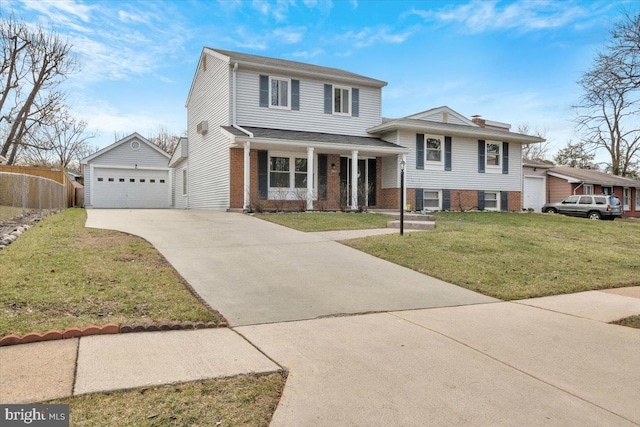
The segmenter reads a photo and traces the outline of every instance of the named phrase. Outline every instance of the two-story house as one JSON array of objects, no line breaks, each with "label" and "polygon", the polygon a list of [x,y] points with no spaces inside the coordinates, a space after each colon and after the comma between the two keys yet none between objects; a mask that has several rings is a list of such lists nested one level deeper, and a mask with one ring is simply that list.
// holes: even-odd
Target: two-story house
[{"label": "two-story house", "polygon": [[[182,139],[168,162],[167,182],[173,190],[168,203],[176,208],[251,209],[355,209],[359,207],[397,209],[400,203],[400,169],[405,168],[405,204],[416,210],[450,210],[469,209],[520,210],[522,181],[521,144],[541,142],[540,138],[509,132],[509,125],[478,118],[468,119],[447,107],[440,107],[394,120],[382,118],[382,90],[386,82],[338,69],[217,49],[203,48],[187,100],[188,138]],[[139,137],[136,143],[144,149],[132,150],[132,144],[115,143],[84,164],[101,172],[103,181],[87,189],[114,189],[120,196],[110,196],[108,200],[124,200],[120,205],[141,206],[127,200],[127,187],[140,187],[135,194],[147,194],[141,189],[150,179],[106,178],[105,159],[120,158],[137,167],[156,168],[154,183],[166,171],[158,166],[159,157],[150,165],[135,157],[152,151]],[[104,154],[113,148],[119,150],[118,155]],[[159,194],[161,205],[168,199]]]}]

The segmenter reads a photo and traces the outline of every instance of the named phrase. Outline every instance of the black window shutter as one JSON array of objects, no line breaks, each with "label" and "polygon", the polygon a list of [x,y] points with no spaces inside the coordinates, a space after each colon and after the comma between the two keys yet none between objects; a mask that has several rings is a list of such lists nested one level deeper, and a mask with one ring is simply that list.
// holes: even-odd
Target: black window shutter
[{"label": "black window shutter", "polygon": [[416,169],[424,169],[425,149],[424,138],[424,134],[416,134]]},{"label": "black window shutter", "polygon": [[259,90],[260,88],[259,99],[260,99],[259,103],[260,107],[268,107],[269,101],[269,77],[266,75],[260,75],[259,78],[260,85]]},{"label": "black window shutter", "polygon": [[359,117],[359,89],[357,88],[352,88],[352,116],[355,117]]},{"label": "black window shutter", "polygon": [[481,173],[485,173],[485,141],[483,140],[478,140],[478,172]]},{"label": "black window shutter", "polygon": [[504,211],[509,211],[508,200],[508,191],[504,191],[502,192],[501,193],[501,210]]},{"label": "black window shutter", "polygon": [[327,154],[318,154],[318,192],[319,200],[327,200]]},{"label": "black window shutter", "polygon": [[448,189],[443,189],[442,192],[443,197],[442,204],[442,210],[443,210],[447,211],[451,209],[451,203],[450,190]]},{"label": "black window shutter", "polygon": [[449,136],[445,136],[444,162],[445,164],[444,165],[445,171],[451,171],[452,169],[452,138]]},{"label": "black window shutter", "polygon": [[259,198],[263,200],[268,199],[268,152],[265,150],[259,150],[258,153],[258,186]]},{"label": "black window shutter", "polygon": [[367,189],[368,193],[368,198],[369,206],[376,206],[377,204],[376,194],[377,186],[377,170],[376,166],[377,160],[375,159],[370,159],[367,161],[368,165],[368,176],[369,188]]},{"label": "black window shutter", "polygon": [[509,143],[505,142],[502,143],[503,148],[502,153],[502,173],[504,174],[508,174],[509,172]]},{"label": "black window shutter", "polygon": [[485,195],[484,191],[478,191],[478,209],[480,210],[484,210],[485,208]]},{"label": "black window shutter", "polygon": [[300,110],[300,81],[298,80],[292,79],[291,82],[291,109],[294,110]]},{"label": "black window shutter", "polygon": [[419,188],[415,188],[415,198],[416,202],[415,203],[415,207],[416,211],[421,211],[424,207],[424,202],[423,197],[424,199],[423,193],[423,189]]},{"label": "black window shutter", "polygon": [[332,114],[332,85],[328,84],[324,84],[324,113],[327,114]]}]

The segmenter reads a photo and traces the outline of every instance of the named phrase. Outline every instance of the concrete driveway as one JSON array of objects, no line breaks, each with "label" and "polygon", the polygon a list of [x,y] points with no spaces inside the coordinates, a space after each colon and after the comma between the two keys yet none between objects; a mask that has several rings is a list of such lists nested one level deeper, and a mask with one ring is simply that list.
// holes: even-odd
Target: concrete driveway
[{"label": "concrete driveway", "polygon": [[332,241],[330,236],[296,231],[242,214],[200,210],[103,210],[93,209],[88,211],[87,227],[117,230],[140,236],[153,244],[211,306],[221,312],[232,326],[249,325],[309,319],[337,315],[464,305],[495,302],[496,300],[438,280],[363,253]]}]

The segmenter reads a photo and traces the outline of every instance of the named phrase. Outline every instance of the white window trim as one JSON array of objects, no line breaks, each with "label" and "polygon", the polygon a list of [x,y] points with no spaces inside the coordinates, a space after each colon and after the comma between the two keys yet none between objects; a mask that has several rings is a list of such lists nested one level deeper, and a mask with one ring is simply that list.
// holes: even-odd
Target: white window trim
[{"label": "white window trim", "polygon": [[182,174],[182,180],[183,180],[182,184],[182,188],[183,192],[182,195],[186,197],[188,193],[188,189],[187,187],[188,183],[187,178],[188,180],[188,173],[186,168],[184,168]]},{"label": "white window trim", "polygon": [[[424,163],[425,169],[438,170],[444,170],[445,143],[445,137],[438,135],[424,135]],[[431,138],[432,139],[439,139],[441,143],[441,152],[440,161],[436,161],[428,160],[427,157],[428,149],[427,144],[427,140]]]},{"label": "white window trim", "polygon": [[[269,76],[269,91],[268,106],[269,108],[285,110],[291,110],[291,79],[283,77],[275,76]],[[272,105],[272,80],[284,81],[288,82],[287,101],[287,106],[276,106]]]},{"label": "white window trim", "polygon": [[[501,207],[501,192],[499,191],[486,191],[484,192],[485,196],[485,210],[488,211],[500,211]],[[486,197],[487,193],[495,193],[496,195],[496,207],[494,208],[488,208],[486,204],[487,199]]]},{"label": "white window trim", "polygon": [[[623,204],[623,210],[625,211],[629,211],[631,207],[631,189],[629,188],[623,188],[623,196],[622,200]],[[626,203],[625,200],[625,192],[629,193],[628,194],[628,197]]]},{"label": "white window trim", "polygon": [[[281,152],[269,151],[268,156],[268,200],[277,200],[282,197],[286,200],[298,200],[301,194],[307,195],[307,188],[295,188],[295,159],[298,158],[307,160],[307,154],[300,152],[296,153],[292,152]],[[289,158],[289,163],[290,167],[289,174],[289,187],[271,187],[271,157],[282,157]],[[318,180],[317,169],[317,154],[314,154],[313,188],[314,198],[317,193],[317,184]]]},{"label": "white window trim", "polygon": [[[485,168],[486,172],[491,173],[502,173],[502,162],[503,150],[502,143],[498,141],[485,141]],[[499,165],[488,165],[488,144],[494,144],[498,145],[498,159]]]},{"label": "white window trim", "polygon": [[[352,88],[346,86],[332,85],[332,114],[342,116],[351,116],[352,112],[351,113],[352,105]],[[349,100],[348,103],[348,107],[349,111],[345,113],[346,112],[335,112],[335,93],[336,89],[344,90],[348,90],[348,96]]]},{"label": "white window trim", "polygon": [[[594,195],[594,188],[593,184],[584,184],[583,189],[584,196],[585,195]],[[587,192],[587,189],[590,189],[590,192]]]},{"label": "white window trim", "polygon": [[[423,189],[423,198],[422,202],[423,206],[423,210],[428,211],[441,211],[442,209],[443,201],[443,197],[442,190],[432,189]],[[424,203],[424,193],[427,192],[436,192],[438,195],[438,207],[439,208],[435,209],[432,207],[426,207]]]}]

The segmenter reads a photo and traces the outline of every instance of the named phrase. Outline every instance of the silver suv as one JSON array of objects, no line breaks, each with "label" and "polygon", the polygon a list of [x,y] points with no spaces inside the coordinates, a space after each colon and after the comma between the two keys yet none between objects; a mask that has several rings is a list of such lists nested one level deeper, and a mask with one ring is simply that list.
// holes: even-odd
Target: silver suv
[{"label": "silver suv", "polygon": [[602,219],[611,220],[622,217],[623,213],[620,201],[615,195],[575,195],[569,197],[558,203],[547,203],[542,207],[542,211],[548,213],[558,213],[571,216],[583,217],[595,220]]}]

